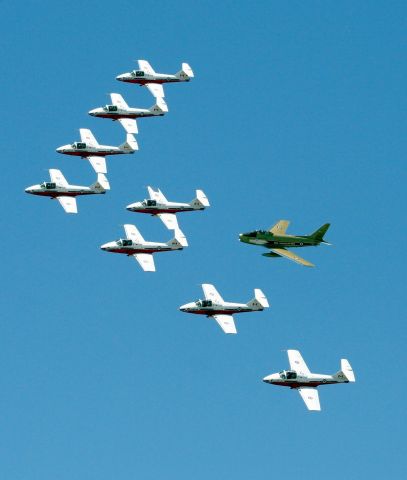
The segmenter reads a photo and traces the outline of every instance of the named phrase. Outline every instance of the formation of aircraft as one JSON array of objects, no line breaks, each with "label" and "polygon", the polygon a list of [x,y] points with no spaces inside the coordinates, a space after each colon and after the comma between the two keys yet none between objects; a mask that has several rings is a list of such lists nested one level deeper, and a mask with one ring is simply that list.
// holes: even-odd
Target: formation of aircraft
[{"label": "formation of aircraft", "polygon": [[298,390],[308,409],[314,411],[320,411],[321,409],[317,387],[323,385],[344,383],[355,382],[355,376],[351,366],[347,359],[341,359],[341,369],[336,373],[331,375],[312,373],[310,371],[298,350],[288,350],[287,352],[290,366],[290,370],[284,370],[278,373],[274,373],[263,378],[264,382],[269,384],[288,387]]},{"label": "formation of aircraft", "polygon": [[254,290],[255,297],[246,304],[240,303],[225,302],[216,289],[212,284],[202,284],[205,299],[191,302],[181,306],[180,310],[187,313],[205,315],[210,318],[214,318],[219,325],[226,334],[236,334],[237,332],[233,317],[233,314],[249,312],[261,311],[269,307],[269,303],[263,292],[259,289]]},{"label": "formation of aircraft", "polygon": [[103,250],[108,252],[124,254],[128,256],[133,256],[138,262],[144,271],[156,271],[154,260],[152,254],[155,253],[177,250],[181,250],[188,246],[186,238],[180,229],[175,230],[175,235],[173,239],[165,243],[153,242],[145,241],[138,229],[133,225],[125,224],[124,227],[126,238],[106,243],[100,247]]},{"label": "formation of aircraft", "polygon": [[68,213],[77,213],[77,203],[75,197],[83,195],[101,194],[105,194],[110,188],[109,182],[104,174],[98,173],[97,177],[97,181],[88,187],[84,186],[70,185],[65,178],[61,171],[57,169],[49,169],[49,172],[51,181],[31,186],[25,189],[25,192],[31,194],[41,196],[46,196],[52,199],[57,199],[67,214]]},{"label": "formation of aircraft", "polygon": [[117,76],[116,79],[123,82],[138,84],[142,86],[145,86],[149,89],[153,96],[157,97],[164,98],[164,91],[162,84],[166,83],[187,82],[191,80],[194,76],[194,74],[190,66],[186,63],[182,63],[181,70],[174,74],[163,74],[155,72],[148,61],[144,60],[138,60],[139,69],[124,73]]},{"label": "formation of aircraft", "polygon": [[165,115],[168,111],[168,106],[163,98],[156,98],[156,101],[154,105],[148,109],[137,108],[129,107],[121,95],[116,93],[110,93],[112,104],[90,110],[88,113],[92,116],[101,118],[105,118],[119,121],[128,134],[138,134],[138,129],[136,119],[144,117],[161,116]]},{"label": "formation of aircraft", "polygon": [[139,148],[135,137],[131,134],[127,133],[126,138],[126,142],[117,147],[113,146],[100,145],[97,141],[92,133],[89,129],[79,129],[80,133],[81,141],[70,144],[64,145],[56,149],[58,153],[75,156],[79,156],[88,159],[96,173],[107,173],[105,156],[111,155],[128,154],[132,154]]},{"label": "formation of aircraft", "polygon": [[312,246],[316,246],[322,244],[330,245],[323,238],[328,229],[330,224],[326,223],[314,232],[308,235],[299,236],[285,234],[290,222],[286,220],[281,220],[268,230],[256,230],[251,232],[239,234],[239,241],[246,243],[261,246],[270,249],[270,252],[261,255],[268,257],[283,257],[308,267],[312,267],[315,265],[291,252],[286,248],[294,248]]},{"label": "formation of aircraft", "polygon": [[140,202],[136,202],[131,204],[126,207],[128,211],[139,213],[145,213],[159,217],[168,229],[175,229],[179,228],[176,213],[199,210],[203,210],[210,205],[208,199],[202,190],[196,190],[196,198],[189,203],[169,202],[159,189],[155,190],[149,186],[147,188],[149,193],[150,199],[146,199]]}]

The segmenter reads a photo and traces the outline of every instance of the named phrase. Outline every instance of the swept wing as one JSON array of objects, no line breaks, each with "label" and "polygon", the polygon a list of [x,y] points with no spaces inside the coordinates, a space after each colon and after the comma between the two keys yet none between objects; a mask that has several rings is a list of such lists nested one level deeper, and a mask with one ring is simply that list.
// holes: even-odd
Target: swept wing
[{"label": "swept wing", "polygon": [[178,222],[175,214],[167,213],[159,213],[161,214],[157,214],[157,215],[162,221],[168,229],[172,230],[179,229]]},{"label": "swept wing", "polygon": [[310,375],[310,371],[298,350],[287,350],[288,357],[290,366],[291,369],[296,371],[298,373],[305,376]]},{"label": "swept wing", "polygon": [[122,95],[115,93],[111,93],[110,95],[113,106],[114,105],[121,109],[123,109],[125,110],[129,108],[128,105],[123,98]]},{"label": "swept wing", "polygon": [[80,129],[80,134],[81,140],[82,142],[87,144],[88,146],[95,147],[99,146],[99,145],[91,131],[88,129]]},{"label": "swept wing", "polygon": [[156,72],[154,70],[148,61],[144,60],[138,60],[139,70],[143,70],[146,73],[150,75],[155,75]]},{"label": "swept wing", "polygon": [[228,315],[221,314],[217,315],[214,315],[213,317],[222,329],[226,334],[236,334],[237,332],[233,317],[234,316]]},{"label": "swept wing", "polygon": [[297,388],[300,394],[308,409],[312,411],[319,411],[321,410],[318,392],[316,388],[302,387],[301,388]]},{"label": "swept wing", "polygon": [[106,174],[107,172],[106,162],[105,157],[97,156],[89,156],[85,158],[87,158],[91,164],[96,173],[99,173]]},{"label": "swept wing", "polygon": [[159,203],[163,204],[167,203],[167,199],[159,189],[158,190],[154,190],[152,187],[148,186],[147,188],[150,196],[150,199],[155,200]]},{"label": "swept wing", "polygon": [[141,244],[144,243],[144,239],[141,234],[135,226],[130,224],[125,224],[124,227],[127,239],[133,240],[132,241],[137,244]]},{"label": "swept wing", "polygon": [[68,183],[61,171],[57,169],[49,169],[50,179],[51,177],[51,182],[53,182],[60,186],[67,188],[68,187]]},{"label": "swept wing", "polygon": [[308,261],[300,257],[294,253],[283,248],[274,248],[270,251],[278,255],[286,258],[302,265],[310,267],[314,267],[315,265]]},{"label": "swept wing", "polygon": [[56,197],[59,202],[67,214],[68,213],[77,213],[77,206],[76,199],[72,197],[62,196],[58,196],[60,197]]},{"label": "swept wing", "polygon": [[119,118],[118,121],[122,126],[128,134],[137,134],[138,132],[138,128],[137,124],[136,119],[126,118]]},{"label": "swept wing", "polygon": [[149,90],[152,95],[156,98],[164,98],[165,96],[163,87],[161,84],[151,83],[144,84]]},{"label": "swept wing", "polygon": [[280,220],[272,227],[269,230],[271,233],[276,235],[280,234],[284,235],[290,223],[290,221],[286,220]]},{"label": "swept wing", "polygon": [[144,271],[156,271],[155,266],[154,259],[152,254],[140,253],[132,255],[137,261],[140,265]]},{"label": "swept wing", "polygon": [[211,300],[215,303],[221,306],[224,302],[223,298],[221,297],[219,293],[216,289],[212,284],[202,284],[203,292],[204,290],[204,295],[206,300]]}]

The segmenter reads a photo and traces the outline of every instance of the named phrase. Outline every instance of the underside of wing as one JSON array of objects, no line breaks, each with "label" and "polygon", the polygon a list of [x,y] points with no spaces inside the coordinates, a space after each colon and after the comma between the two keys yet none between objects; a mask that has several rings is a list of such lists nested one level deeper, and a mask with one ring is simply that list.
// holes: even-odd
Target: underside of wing
[{"label": "underside of wing", "polygon": [[212,284],[202,284],[202,286],[204,294],[206,300],[212,300],[214,303],[219,304],[223,304],[224,302],[223,298],[221,297],[219,293],[216,289]]},{"label": "underside of wing", "polygon": [[89,146],[93,147],[97,147],[99,145],[91,131],[88,129],[79,129],[80,133],[81,141]]},{"label": "underside of wing", "polygon": [[91,164],[96,173],[99,173],[106,174],[107,172],[106,162],[105,157],[95,156],[88,156],[87,158]]},{"label": "underside of wing", "polygon": [[61,197],[56,197],[59,202],[67,214],[68,213],[77,213],[77,206],[76,199],[73,197],[69,197],[59,196]]},{"label": "underside of wing", "polygon": [[138,60],[139,70],[141,70],[148,74],[153,75],[156,73],[148,61],[144,60]]},{"label": "underside of wing", "polygon": [[113,106],[114,105],[121,109],[125,109],[124,110],[128,109],[128,105],[123,98],[122,95],[115,93],[111,93],[110,95]]},{"label": "underside of wing", "polygon": [[270,251],[278,255],[293,261],[304,266],[312,267],[316,266],[315,265],[308,261],[300,257],[294,253],[290,251],[283,248],[274,248]]},{"label": "underside of wing", "polygon": [[290,223],[290,221],[286,220],[281,220],[274,225],[274,226],[269,229],[270,232],[276,235],[280,234],[284,235]]},{"label": "underside of wing", "polygon": [[135,226],[131,224],[125,224],[124,227],[127,239],[131,239],[134,243],[139,244],[143,243],[144,239],[141,234]]},{"label": "underside of wing", "polygon": [[152,272],[156,271],[155,266],[154,259],[152,254],[138,253],[140,254],[135,254],[133,255],[144,271],[147,271]]},{"label": "underside of wing", "polygon": [[152,95],[156,98],[163,98],[165,97],[164,90],[163,86],[161,84],[151,83],[144,84],[149,90]]},{"label": "underside of wing", "polygon": [[237,332],[233,317],[234,316],[221,314],[219,315],[214,315],[213,317],[222,329],[226,334],[236,334]]},{"label": "underside of wing", "polygon": [[137,124],[136,119],[124,118],[117,119],[127,133],[132,134],[137,134],[138,132],[138,128]]},{"label": "underside of wing", "polygon": [[167,229],[172,230],[179,229],[177,218],[175,214],[165,213],[161,213],[156,215],[160,218],[167,228]]},{"label": "underside of wing", "polygon": [[300,394],[308,409],[312,411],[319,411],[321,410],[318,392],[316,388],[302,387],[303,388],[298,388],[298,390]]},{"label": "underside of wing", "polygon": [[60,186],[65,187],[69,186],[68,185],[68,183],[65,178],[61,171],[57,169],[49,169],[50,179],[51,177],[51,182],[53,182]]},{"label": "underside of wing", "polygon": [[302,374],[306,376],[310,374],[311,373],[303,358],[298,350],[287,350],[288,359],[289,359],[290,368],[298,373]]},{"label": "underside of wing", "polygon": [[150,197],[150,199],[155,200],[159,203],[163,204],[167,203],[167,199],[159,189],[155,190],[151,187],[149,186],[147,187]]}]

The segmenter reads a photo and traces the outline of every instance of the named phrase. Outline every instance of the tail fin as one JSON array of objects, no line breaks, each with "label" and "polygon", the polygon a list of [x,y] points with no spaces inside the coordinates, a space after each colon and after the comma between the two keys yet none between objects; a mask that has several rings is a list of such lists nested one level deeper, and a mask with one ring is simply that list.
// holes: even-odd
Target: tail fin
[{"label": "tail fin", "polygon": [[174,75],[181,80],[187,81],[188,80],[194,77],[194,74],[190,66],[186,63],[182,63],[182,69]]},{"label": "tail fin", "polygon": [[334,376],[335,379],[340,382],[355,382],[355,376],[352,368],[348,360],[346,359],[341,359],[341,370],[337,372]]},{"label": "tail fin", "polygon": [[126,136],[126,142],[120,145],[119,147],[120,149],[129,152],[127,153],[132,153],[137,150],[138,150],[138,145],[136,139],[133,134],[128,133]]},{"label": "tail fin", "polygon": [[254,289],[255,296],[252,300],[247,303],[247,306],[253,309],[254,310],[262,310],[269,307],[269,304],[267,299],[263,292],[259,289]]},{"label": "tail fin", "polygon": [[181,249],[188,246],[188,243],[186,238],[182,231],[178,228],[179,229],[175,229],[175,237],[171,240],[167,242],[167,245],[174,248],[175,249]]},{"label": "tail fin", "polygon": [[317,241],[322,242],[324,241],[323,238],[325,234],[330,226],[330,223],[326,223],[314,232],[308,236],[310,237]]},{"label": "tail fin", "polygon": [[205,194],[202,190],[196,190],[196,198],[190,202],[190,205],[195,209],[203,209],[206,207],[210,206],[209,201]]},{"label": "tail fin", "polygon": [[153,113],[155,115],[163,115],[168,112],[168,107],[164,99],[160,97],[158,97],[157,96],[155,105],[153,106],[149,109],[151,113]]},{"label": "tail fin", "polygon": [[110,185],[106,176],[102,173],[98,173],[97,177],[97,181],[93,183],[90,187],[91,189],[96,191],[99,192],[105,192],[106,190],[110,190]]}]

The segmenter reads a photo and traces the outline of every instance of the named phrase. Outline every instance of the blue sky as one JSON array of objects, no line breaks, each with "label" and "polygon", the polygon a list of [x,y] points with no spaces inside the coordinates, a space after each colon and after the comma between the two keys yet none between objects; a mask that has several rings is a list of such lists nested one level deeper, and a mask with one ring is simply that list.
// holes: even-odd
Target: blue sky
[{"label": "blue sky", "polygon": [[[405,60],[406,2],[178,2],[76,2],[26,2],[22,4],[2,3],[3,124],[2,129],[3,185],[2,315],[0,338],[0,448],[2,477],[8,480],[158,479],[283,478],[401,478],[406,469],[405,450],[405,274]],[[116,75],[132,69],[137,58],[147,58],[159,72],[177,72],[182,61],[189,62],[197,75],[192,83],[165,88],[170,112],[165,118],[139,120],[139,153],[107,160],[112,191],[104,197],[80,198],[78,216],[67,216],[56,203],[24,194],[24,188],[48,178],[47,168],[60,168],[71,183],[92,184],[95,175],[86,161],[58,155],[54,148],[78,139],[78,128],[90,128],[101,143],[119,145],[124,137],[120,125],[87,116],[87,110],[106,104],[108,92],[120,92],[131,106],[149,107],[153,102],[148,90],[115,81]],[[158,219],[126,212],[125,205],[146,197],[146,185],[159,186],[170,200],[191,201],[195,188],[203,188],[212,203],[208,211],[182,215],[178,220],[191,245],[187,250],[156,256],[157,273],[144,274],[134,260],[100,251],[99,245],[122,236],[122,224],[135,223],[147,240],[167,241],[171,236]],[[341,356],[349,359],[357,376],[357,384],[320,388],[322,413],[308,413],[296,392],[263,384],[261,377],[287,367],[286,348],[299,348],[312,371],[336,373]],[[238,243],[239,232],[270,226],[281,218],[291,219],[291,233],[309,233],[327,221],[333,224],[326,237],[334,245],[301,252],[318,267],[307,269],[282,259],[265,259],[261,249]],[[264,290],[272,306],[267,312],[237,317],[238,336],[225,336],[213,321],[178,312],[178,306],[201,296],[200,283],[214,283],[227,301],[249,301],[256,286]]]}]

